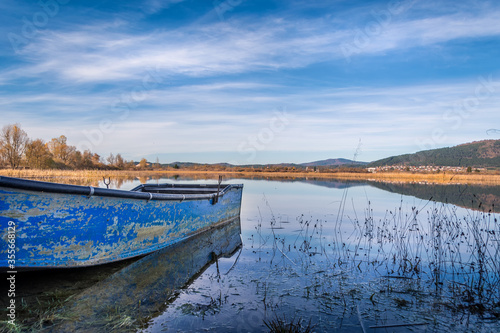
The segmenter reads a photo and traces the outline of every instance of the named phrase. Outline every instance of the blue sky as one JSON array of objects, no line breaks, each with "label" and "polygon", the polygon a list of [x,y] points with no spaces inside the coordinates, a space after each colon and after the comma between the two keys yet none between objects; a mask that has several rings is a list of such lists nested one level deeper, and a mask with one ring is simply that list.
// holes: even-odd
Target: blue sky
[{"label": "blue sky", "polygon": [[164,0],[128,1],[89,1],[63,0],[21,1],[5,0],[0,3],[1,16],[0,25],[0,126],[19,122],[30,137],[48,140],[62,134],[79,149],[89,149],[105,157],[111,152],[136,160],[145,157],[153,161],[158,157],[160,161],[229,162],[234,164],[300,162],[339,157],[370,161],[394,155],[488,139],[500,139],[499,129],[500,83],[500,3],[493,1],[310,1],[236,0],[214,1]]}]

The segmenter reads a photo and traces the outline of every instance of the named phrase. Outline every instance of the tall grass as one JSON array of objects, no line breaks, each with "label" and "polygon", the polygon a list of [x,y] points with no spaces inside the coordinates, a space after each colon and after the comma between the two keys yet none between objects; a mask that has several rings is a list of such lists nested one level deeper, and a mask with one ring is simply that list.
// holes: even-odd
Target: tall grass
[{"label": "tall grass", "polygon": [[24,170],[0,169],[0,175],[41,180],[49,180],[57,178],[63,178],[69,181],[78,182],[93,180],[100,180],[104,177],[131,179],[138,177],[169,177],[177,175],[188,176],[194,179],[216,179],[219,175],[223,175],[227,178],[237,178],[235,177],[254,179],[252,178],[265,179],[295,179],[299,178],[316,179],[335,179],[344,180],[412,183],[449,184],[467,184],[490,185],[500,185],[500,175],[484,173],[475,174],[451,173],[421,173],[399,172],[369,173],[331,172],[311,172],[291,171],[287,172],[215,171],[201,171],[185,169],[168,170],[164,171],[158,170],[54,170]]}]

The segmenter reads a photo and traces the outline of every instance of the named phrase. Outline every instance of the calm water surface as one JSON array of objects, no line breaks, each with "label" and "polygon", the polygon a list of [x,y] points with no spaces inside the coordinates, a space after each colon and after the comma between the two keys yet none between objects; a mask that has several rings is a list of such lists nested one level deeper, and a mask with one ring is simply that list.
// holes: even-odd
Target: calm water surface
[{"label": "calm water surface", "polygon": [[[324,180],[308,180],[286,181],[231,179],[224,182],[244,184],[240,225],[211,236],[207,244],[223,244],[224,250],[216,260],[176,272],[174,264],[171,277],[153,280],[154,268],[177,260],[208,241],[200,240],[177,252],[180,257],[158,257],[133,263],[110,273],[84,290],[69,307],[82,314],[81,304],[91,301],[87,308],[92,308],[101,302],[100,309],[78,319],[82,328],[96,323],[112,331],[175,332],[200,332],[210,330],[221,332],[253,332],[268,331],[265,323],[277,319],[313,326],[315,332],[432,332],[445,331],[500,332],[500,226],[493,208],[500,197],[499,188],[476,188],[464,186],[436,187],[417,185],[346,183]],[[160,179],[147,182],[208,183],[212,180],[184,180]],[[98,317],[114,306],[116,319],[105,321]],[[123,189],[130,189],[140,184],[139,180],[112,185]],[[65,323],[51,329],[64,332]],[[139,287],[137,281],[150,281]]]},{"label": "calm water surface", "polygon": [[[267,331],[264,321],[277,318],[299,321],[306,327],[310,320],[316,331],[360,331],[364,330],[377,331],[439,331],[443,330],[498,331],[500,327],[498,320],[500,279],[499,228],[495,215],[429,200],[431,197],[452,198],[460,205],[457,192],[462,193],[463,206],[480,206],[480,201],[472,202],[468,196],[474,189],[459,187],[426,187],[428,194],[418,188],[415,192],[420,198],[409,195],[411,190],[398,188],[395,183],[389,191],[361,183],[349,184],[333,181],[307,181],[229,180],[245,184],[241,216],[243,249],[234,256],[219,261],[219,275],[214,264],[181,292],[165,311],[151,320],[145,332],[218,330],[230,332]],[[408,326],[376,328],[372,327],[409,324]]]}]

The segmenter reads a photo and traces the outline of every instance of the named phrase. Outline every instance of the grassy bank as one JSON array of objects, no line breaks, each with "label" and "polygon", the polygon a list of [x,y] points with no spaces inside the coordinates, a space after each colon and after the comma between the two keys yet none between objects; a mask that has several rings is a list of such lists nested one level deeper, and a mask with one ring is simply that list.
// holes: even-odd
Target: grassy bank
[{"label": "grassy bank", "polygon": [[381,173],[360,173],[338,172],[325,173],[309,172],[276,172],[226,171],[208,171],[186,170],[179,169],[162,171],[146,170],[130,171],[126,170],[122,171],[94,170],[18,170],[4,169],[0,171],[0,175],[14,177],[44,180],[48,180],[56,178],[63,178],[69,182],[87,180],[91,182],[102,180],[103,177],[115,179],[131,179],[138,178],[145,181],[150,177],[166,177],[179,176],[190,177],[196,179],[217,179],[218,175],[222,175],[226,178],[275,178],[286,179],[303,178],[326,179],[354,180],[361,181],[366,180],[370,181],[389,182],[414,183],[457,184],[465,184],[488,185],[492,186],[500,185],[500,175],[480,173],[467,174],[461,173],[432,173],[427,174],[423,173],[387,172]]}]

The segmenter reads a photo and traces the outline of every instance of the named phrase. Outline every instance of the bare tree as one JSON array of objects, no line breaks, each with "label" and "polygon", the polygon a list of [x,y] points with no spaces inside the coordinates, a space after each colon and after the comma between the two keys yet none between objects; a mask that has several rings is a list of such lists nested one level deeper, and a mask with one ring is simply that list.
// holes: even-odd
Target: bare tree
[{"label": "bare tree", "polygon": [[114,166],[116,163],[116,157],[112,154],[114,153],[110,153],[110,154],[106,159],[108,165],[110,166]]},{"label": "bare tree", "polygon": [[29,140],[26,132],[20,128],[20,124],[16,124],[12,125],[8,125],[4,126],[0,134],[0,154],[5,161],[9,164],[11,168],[15,169],[19,167],[21,163],[27,144]]}]

